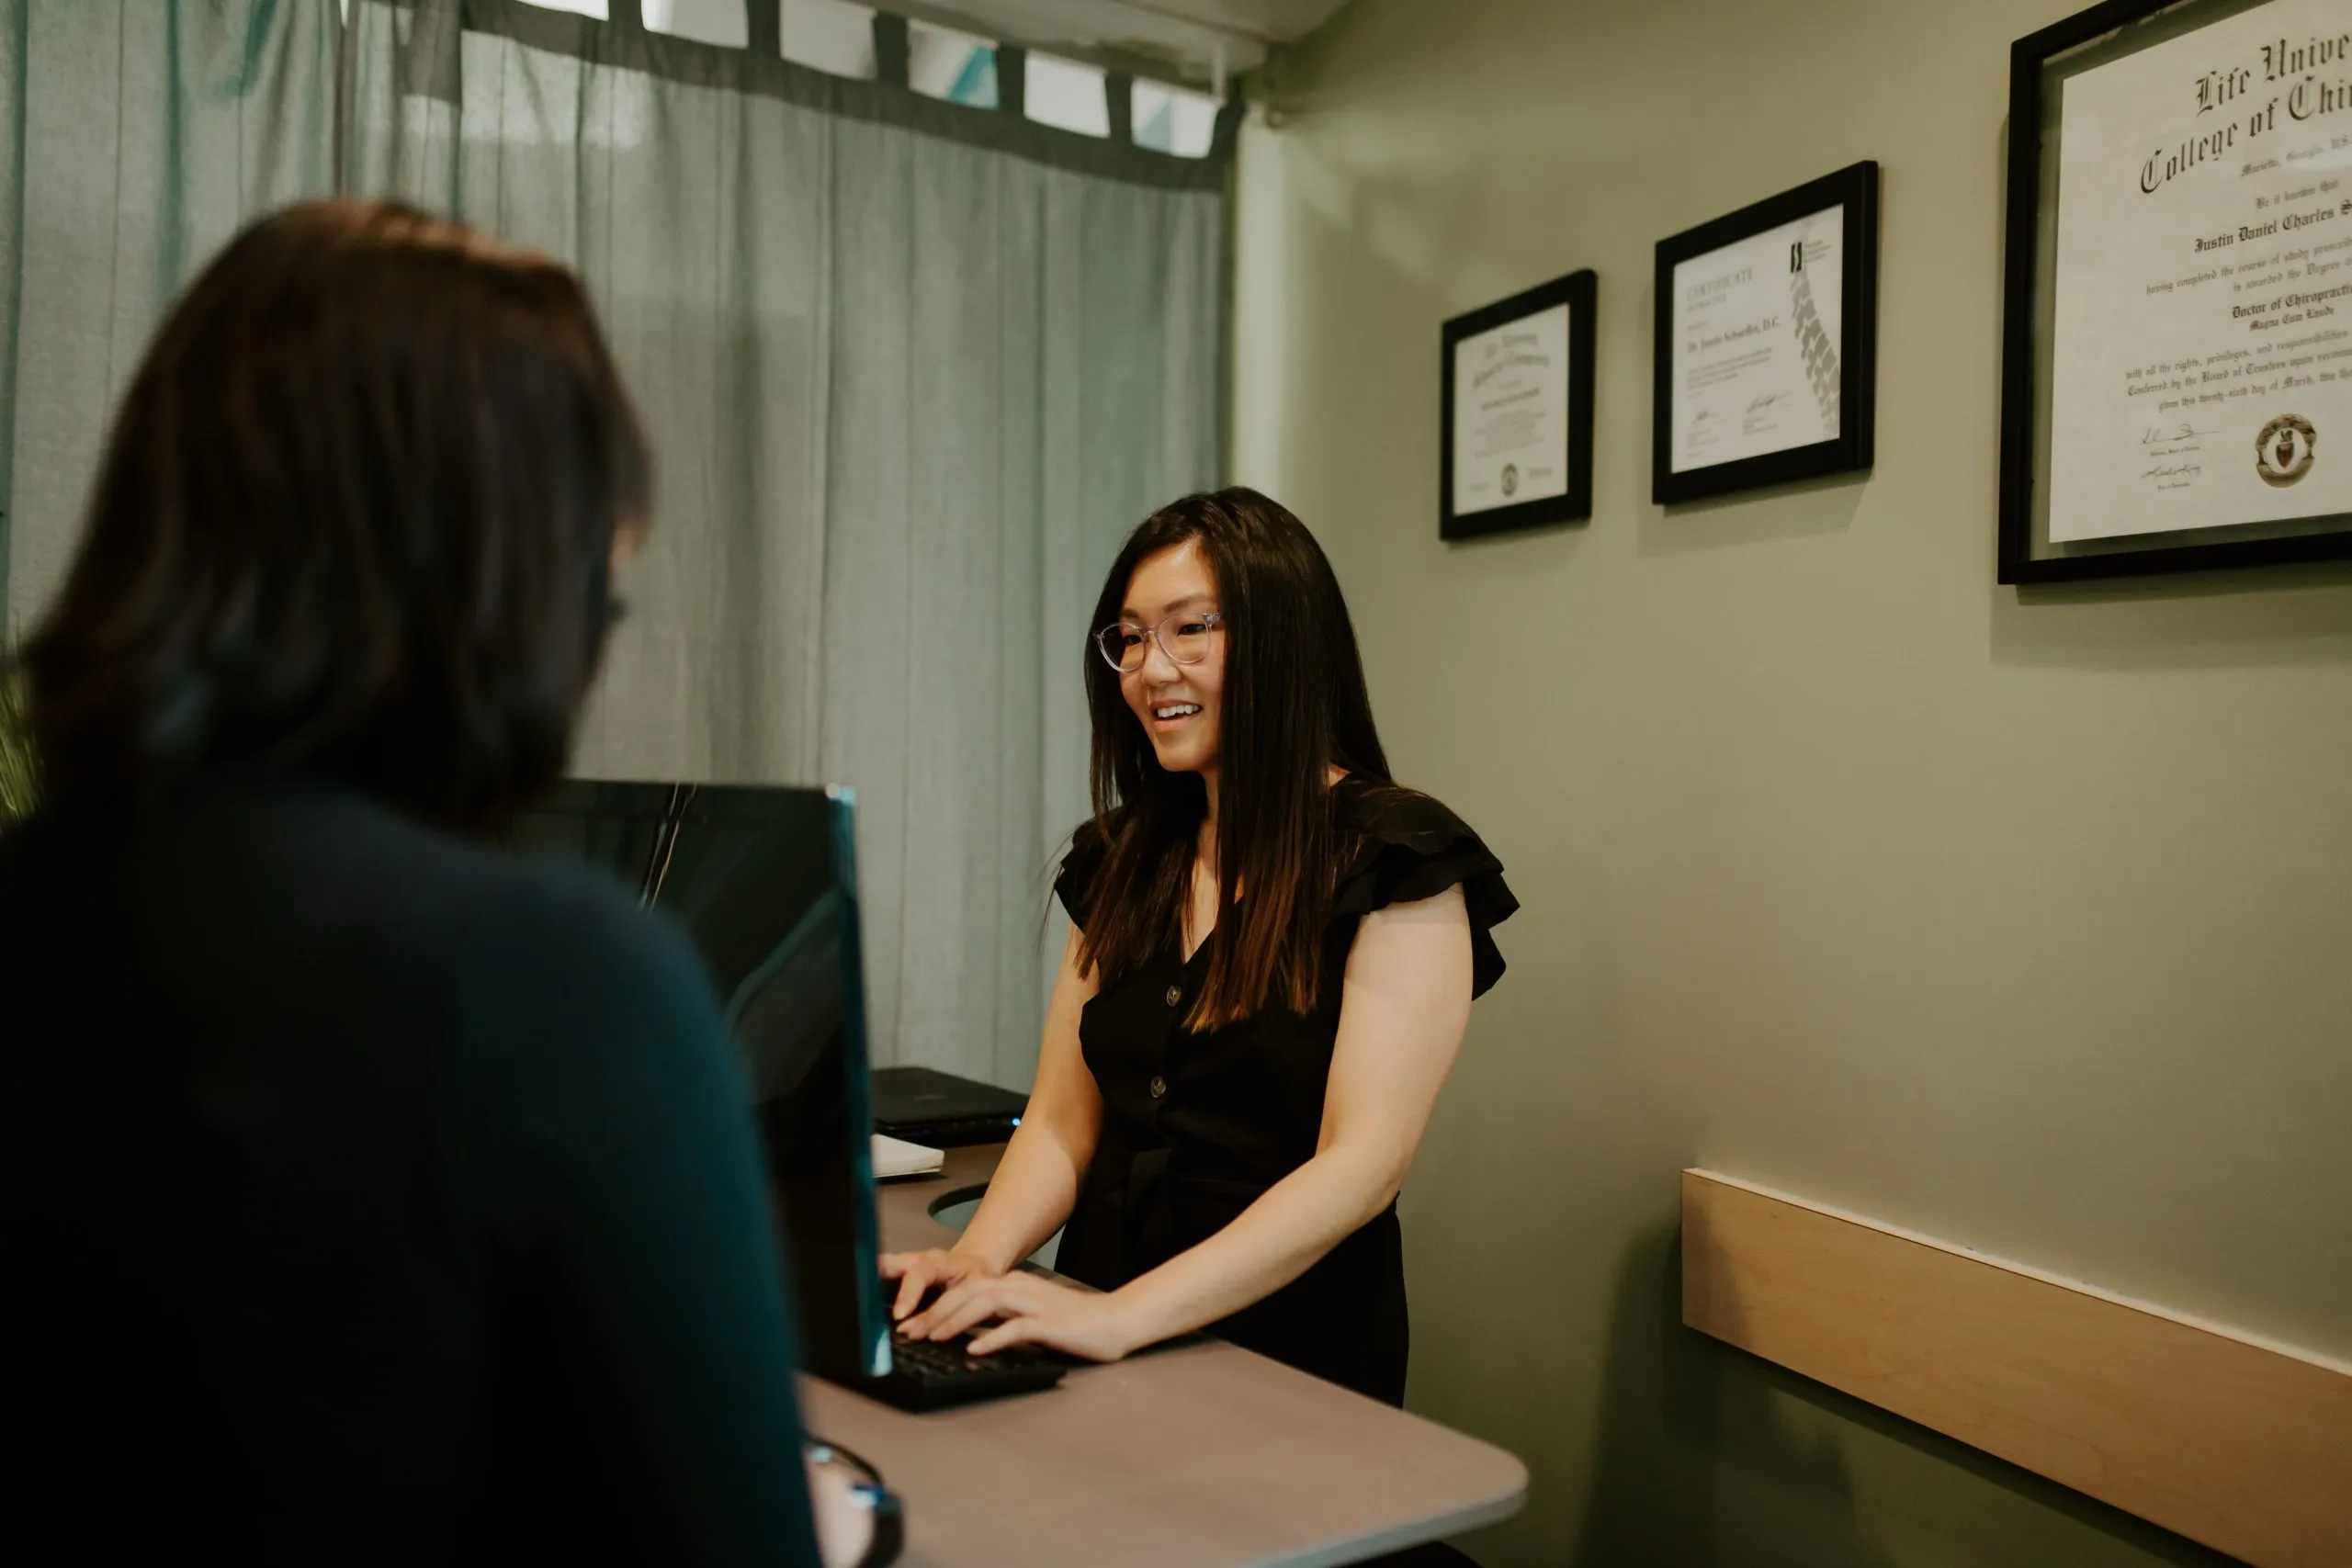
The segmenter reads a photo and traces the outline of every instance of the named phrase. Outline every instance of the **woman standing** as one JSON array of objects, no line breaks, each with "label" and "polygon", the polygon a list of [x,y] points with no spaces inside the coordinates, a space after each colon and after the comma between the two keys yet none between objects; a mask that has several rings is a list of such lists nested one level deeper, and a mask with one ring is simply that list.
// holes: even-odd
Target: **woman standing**
[{"label": "woman standing", "polygon": [[[1232,490],[1175,502],[1132,535],[1103,587],[1088,666],[1095,814],[1078,832],[1056,888],[1074,921],[1053,994],[1030,1106],[975,1217],[953,1250],[888,1258],[906,1314],[935,1282],[948,1288],[901,1329],[942,1338],[994,1319],[977,1351],[1030,1340],[1102,1360],[1199,1327],[1390,1404],[1403,1401],[1408,1337],[1396,1198],[1463,1036],[1471,1002],[1503,973],[1489,931],[1517,908],[1494,856],[1445,807],[1389,781],[1345,604],[1324,554],[1296,518],[1255,491]],[[1067,1222],[1057,1267],[1105,1293],[1080,1292],[1013,1268]]]}]

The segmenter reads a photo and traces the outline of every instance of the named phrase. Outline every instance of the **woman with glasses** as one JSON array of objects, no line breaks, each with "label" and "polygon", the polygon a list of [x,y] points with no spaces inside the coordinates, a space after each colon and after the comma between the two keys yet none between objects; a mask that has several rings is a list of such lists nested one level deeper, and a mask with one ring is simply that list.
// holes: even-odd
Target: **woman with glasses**
[{"label": "woman with glasses", "polygon": [[[1078,832],[1056,888],[1074,922],[1053,993],[1031,1105],[980,1207],[954,1249],[888,1258],[904,1332],[944,1338],[991,1321],[976,1351],[1032,1340],[1102,1360],[1199,1328],[1394,1404],[1403,1397],[1408,1332],[1395,1200],[1463,1036],[1471,1002],[1503,973],[1490,930],[1517,908],[1494,855],[1444,806],[1390,782],[1344,599],[1308,530],[1271,499],[1239,489],[1187,498],[1152,515],[1131,536],[1105,582],[1088,663],[1095,814]],[[1057,1268],[1103,1293],[1084,1292],[1012,1269],[1066,1223]]]}]

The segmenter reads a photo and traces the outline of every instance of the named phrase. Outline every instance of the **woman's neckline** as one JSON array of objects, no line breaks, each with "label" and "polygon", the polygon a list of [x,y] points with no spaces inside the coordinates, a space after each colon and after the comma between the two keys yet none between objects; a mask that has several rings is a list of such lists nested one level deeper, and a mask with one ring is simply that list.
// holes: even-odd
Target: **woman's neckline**
[{"label": "woman's neckline", "polygon": [[[1209,942],[1215,936],[1216,927],[1213,923],[1205,930],[1189,953],[1182,952],[1183,933],[1181,918],[1178,942],[1181,968],[1188,970],[1204,954]],[[1327,785],[1327,793],[1335,795],[1344,787],[1363,784],[1366,776],[1354,772],[1342,770]]]}]

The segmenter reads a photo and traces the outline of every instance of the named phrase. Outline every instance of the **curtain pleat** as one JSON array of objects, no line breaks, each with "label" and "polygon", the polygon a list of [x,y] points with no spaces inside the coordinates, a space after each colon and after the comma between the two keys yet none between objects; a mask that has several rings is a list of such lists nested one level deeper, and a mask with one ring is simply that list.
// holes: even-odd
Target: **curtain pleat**
[{"label": "curtain pleat", "polygon": [[197,268],[250,218],[298,197],[332,189],[335,0],[0,0],[0,510],[6,516],[7,626],[21,628],[46,603],[62,577],[111,413],[164,309]]}]

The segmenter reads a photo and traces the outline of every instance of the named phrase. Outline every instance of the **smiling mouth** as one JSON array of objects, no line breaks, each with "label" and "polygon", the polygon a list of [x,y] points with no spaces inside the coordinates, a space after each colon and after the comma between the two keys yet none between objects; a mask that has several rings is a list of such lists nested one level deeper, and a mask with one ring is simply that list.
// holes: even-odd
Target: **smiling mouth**
[{"label": "smiling mouth", "polygon": [[1156,705],[1151,711],[1155,721],[1165,723],[1177,721],[1197,715],[1202,711],[1199,705],[1184,704]]}]

